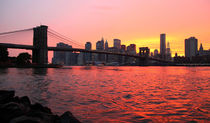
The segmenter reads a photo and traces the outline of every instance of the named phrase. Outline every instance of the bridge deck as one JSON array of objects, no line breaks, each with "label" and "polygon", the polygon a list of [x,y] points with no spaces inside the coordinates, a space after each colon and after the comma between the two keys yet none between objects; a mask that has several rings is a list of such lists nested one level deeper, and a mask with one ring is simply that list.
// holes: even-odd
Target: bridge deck
[{"label": "bridge deck", "polygon": [[[132,57],[140,59],[146,59],[146,57],[135,55],[128,54],[124,53],[116,53],[103,51],[93,50],[88,50],[76,48],[68,48],[52,47],[48,47],[47,50],[52,51],[69,51],[73,52],[74,51],[79,52],[92,53],[103,54],[114,55],[118,55]],[[0,43],[0,46],[8,48],[20,49],[24,49],[31,50],[35,49],[32,45],[28,45],[16,44],[4,43]],[[169,63],[171,63],[171,61],[168,61],[164,60],[151,57],[148,57],[148,60],[152,60],[160,62]]]}]

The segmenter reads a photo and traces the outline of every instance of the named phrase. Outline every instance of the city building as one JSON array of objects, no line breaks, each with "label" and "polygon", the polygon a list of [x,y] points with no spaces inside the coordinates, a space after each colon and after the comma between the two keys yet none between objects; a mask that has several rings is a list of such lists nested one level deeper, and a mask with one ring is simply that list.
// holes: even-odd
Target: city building
[{"label": "city building", "polygon": [[108,45],[108,41],[106,39],[105,46],[105,50],[107,51],[109,47]]},{"label": "city building", "polygon": [[[84,61],[85,63],[90,64],[92,60],[92,53],[84,53],[85,60]],[[92,50],[92,46],[91,42],[86,42],[85,47],[86,50]]]},{"label": "city building", "polygon": [[[104,40],[102,37],[102,40],[98,41],[97,40],[96,46],[96,50],[103,51],[104,49]],[[96,54],[95,58],[97,58],[94,60],[99,61],[105,61],[105,54]]]},{"label": "city building", "polygon": [[85,65],[86,64],[85,61],[85,55],[84,54],[86,53],[80,52],[77,58],[78,63],[77,64],[81,66]]},{"label": "city building", "polygon": [[[54,51],[53,54],[52,63],[55,64],[70,65],[77,65],[77,59],[78,53],[75,53],[63,51]],[[67,48],[72,48],[72,46],[61,42],[59,43],[58,43],[56,47]]]},{"label": "city building", "polygon": [[86,50],[91,50],[92,49],[92,45],[91,42],[86,42],[85,47]]},{"label": "city building", "polygon": [[[67,65],[68,63],[68,59],[67,55],[70,55],[71,52],[58,51],[54,51],[52,61],[53,64],[58,64]],[[73,47],[69,45],[61,42],[59,43],[57,43],[56,47],[65,48],[71,48]]]},{"label": "city building", "polygon": [[120,49],[121,47],[121,40],[119,39],[114,39],[114,48]]},{"label": "city building", "polygon": [[169,41],[167,44],[166,53],[166,59],[168,60],[172,60],[170,47]]},{"label": "city building", "polygon": [[210,56],[210,49],[208,50],[204,50],[201,42],[200,47],[198,53],[199,56]]},{"label": "city building", "polygon": [[195,37],[191,37],[187,39],[185,39],[185,57],[191,58],[197,55],[198,51],[197,52],[198,45],[197,47],[198,43],[198,41]]},{"label": "city building", "polygon": [[126,50],[126,45],[121,45],[121,52],[125,52]]},{"label": "city building", "polygon": [[166,34],[160,34],[160,55],[162,59],[165,59],[166,57],[165,52],[166,54],[166,42],[165,44],[166,40]]},{"label": "city building", "polygon": [[158,55],[158,50],[156,48],[154,51],[154,57],[157,57]]},{"label": "city building", "polygon": [[127,51],[129,54],[136,55],[136,45],[135,44],[131,44],[127,47]]}]

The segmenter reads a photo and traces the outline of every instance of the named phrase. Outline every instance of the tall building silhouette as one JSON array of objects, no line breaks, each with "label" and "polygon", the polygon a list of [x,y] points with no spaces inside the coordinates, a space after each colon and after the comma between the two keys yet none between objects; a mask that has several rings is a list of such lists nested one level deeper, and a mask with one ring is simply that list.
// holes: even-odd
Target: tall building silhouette
[{"label": "tall building silhouette", "polygon": [[196,56],[198,51],[197,52],[198,45],[198,41],[195,37],[191,37],[187,39],[185,39],[185,57],[192,58],[194,56]]},{"label": "tall building silhouette", "polygon": [[121,40],[119,39],[114,39],[114,48],[120,49],[121,47]]},{"label": "tall building silhouette", "polygon": [[[71,65],[76,65],[77,63],[77,59],[78,53],[75,53],[63,51],[54,51],[54,54],[52,59],[52,63],[55,64]],[[65,48],[72,48],[72,46],[61,42],[59,44],[58,42],[56,47]]]},{"label": "tall building silhouette", "polygon": [[[85,63],[90,63],[92,60],[92,53],[86,53],[84,54],[85,56],[85,61],[84,59]],[[92,49],[92,45],[91,42],[86,42],[85,47],[86,50],[91,50]]]},{"label": "tall building silhouette", "polygon": [[92,45],[91,42],[86,42],[85,47],[86,50],[91,50],[92,49]]},{"label": "tall building silhouette", "polygon": [[[104,49],[104,39],[103,38],[99,41],[97,41],[96,46],[96,50],[103,51]],[[96,54],[95,57],[96,59],[94,60],[99,61],[105,61],[105,55],[103,54]]]},{"label": "tall building silhouette", "polygon": [[200,47],[198,52],[199,56],[205,56],[210,57],[210,49],[208,50],[204,50],[202,43],[201,42]]},{"label": "tall building silhouette", "polygon": [[154,51],[154,57],[158,57],[158,50],[156,48]]},{"label": "tall building silhouette", "polygon": [[166,55],[166,42],[165,44],[166,40],[166,34],[160,34],[160,54],[162,59],[165,59]]},{"label": "tall building silhouette", "polygon": [[129,54],[136,55],[136,44],[131,44],[127,47],[127,51]]},{"label": "tall building silhouette", "polygon": [[171,60],[172,58],[171,59],[171,54],[170,45],[168,41],[166,51],[166,58],[167,60]]},{"label": "tall building silhouette", "polygon": [[106,39],[105,46],[105,50],[107,51],[109,49],[108,42]]},{"label": "tall building silhouette", "polygon": [[101,42],[101,46],[104,51],[104,38],[102,36]]}]

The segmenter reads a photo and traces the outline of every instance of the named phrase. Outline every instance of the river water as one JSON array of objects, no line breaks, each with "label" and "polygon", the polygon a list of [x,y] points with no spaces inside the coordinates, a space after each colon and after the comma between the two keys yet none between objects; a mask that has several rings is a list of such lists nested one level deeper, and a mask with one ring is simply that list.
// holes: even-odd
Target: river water
[{"label": "river water", "polygon": [[72,112],[79,120],[85,123],[93,123],[122,122],[153,122],[157,123],[197,121],[198,122],[210,122],[210,98],[209,94],[210,90],[210,67],[67,67],[63,68],[33,69],[14,68],[0,69],[0,89],[15,90],[17,96],[29,96],[33,103],[38,102],[51,108],[53,112],[59,115],[68,110]]}]

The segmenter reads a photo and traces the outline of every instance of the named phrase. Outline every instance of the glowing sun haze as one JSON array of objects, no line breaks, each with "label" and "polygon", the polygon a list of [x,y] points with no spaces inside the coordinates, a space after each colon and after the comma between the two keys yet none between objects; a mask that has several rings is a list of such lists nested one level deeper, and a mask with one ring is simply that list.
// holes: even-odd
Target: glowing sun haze
[{"label": "glowing sun haze", "polygon": [[[103,37],[109,41],[109,45],[113,46],[113,39],[117,38],[121,39],[122,43],[128,45],[132,43],[137,44],[137,48],[143,46],[148,46],[152,51],[155,49],[159,49],[160,41],[159,37],[161,33],[166,33],[166,40],[170,42],[172,53],[178,52],[178,54],[183,55],[184,53],[184,39],[194,36],[199,40],[199,43],[203,43],[204,49],[210,49],[210,0],[15,0],[0,0],[0,32],[8,31],[33,27],[42,24],[48,25],[51,28],[64,35],[68,36],[84,45],[86,41],[91,41],[95,49],[95,43]],[[54,44],[49,42],[49,45]],[[4,42],[1,39],[0,42]]]}]

